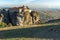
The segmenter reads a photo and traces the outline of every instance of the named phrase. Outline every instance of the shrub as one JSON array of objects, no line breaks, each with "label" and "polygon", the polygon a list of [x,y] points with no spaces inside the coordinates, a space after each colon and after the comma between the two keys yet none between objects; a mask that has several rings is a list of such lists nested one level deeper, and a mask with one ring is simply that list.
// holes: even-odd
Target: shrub
[{"label": "shrub", "polygon": [[6,23],[2,22],[0,23],[0,27],[6,27],[8,25]]},{"label": "shrub", "polygon": [[13,25],[11,24],[10,22],[8,25],[9,27]]}]

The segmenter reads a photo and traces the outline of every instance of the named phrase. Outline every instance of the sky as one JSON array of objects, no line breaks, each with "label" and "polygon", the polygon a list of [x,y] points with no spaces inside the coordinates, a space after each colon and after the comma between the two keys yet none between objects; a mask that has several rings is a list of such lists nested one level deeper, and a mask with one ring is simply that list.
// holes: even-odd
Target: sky
[{"label": "sky", "polygon": [[18,6],[27,5],[31,7],[36,7],[49,8],[60,8],[60,0],[0,0],[0,7],[11,7]]}]

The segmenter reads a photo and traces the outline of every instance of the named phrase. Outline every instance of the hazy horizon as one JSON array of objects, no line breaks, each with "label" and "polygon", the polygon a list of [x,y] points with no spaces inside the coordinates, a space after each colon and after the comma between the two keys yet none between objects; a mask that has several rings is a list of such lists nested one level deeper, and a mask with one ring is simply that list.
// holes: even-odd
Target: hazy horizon
[{"label": "hazy horizon", "polygon": [[0,7],[16,7],[20,6],[25,5],[32,7],[43,8],[60,8],[60,0],[0,0]]}]

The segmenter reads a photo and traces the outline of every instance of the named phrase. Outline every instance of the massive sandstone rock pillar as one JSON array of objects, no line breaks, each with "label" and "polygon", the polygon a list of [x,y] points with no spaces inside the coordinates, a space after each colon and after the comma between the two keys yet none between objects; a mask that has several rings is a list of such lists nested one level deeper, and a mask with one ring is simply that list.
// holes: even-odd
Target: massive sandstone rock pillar
[{"label": "massive sandstone rock pillar", "polygon": [[30,13],[32,17],[32,20],[33,24],[38,24],[40,21],[40,16],[38,12],[37,11],[33,11]]},{"label": "massive sandstone rock pillar", "polygon": [[32,18],[30,14],[30,12],[26,11],[24,14],[24,24],[32,24]]}]

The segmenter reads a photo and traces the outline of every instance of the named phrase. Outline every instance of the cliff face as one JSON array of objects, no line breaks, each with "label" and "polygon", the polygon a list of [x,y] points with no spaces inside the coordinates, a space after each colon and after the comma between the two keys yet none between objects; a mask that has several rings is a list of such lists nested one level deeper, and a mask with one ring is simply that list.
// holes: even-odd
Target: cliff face
[{"label": "cliff face", "polygon": [[[18,9],[14,8],[9,8],[11,9],[5,10],[6,9],[1,10],[0,14],[3,14],[4,17],[3,18],[1,17],[3,22],[7,24],[7,26],[10,22],[12,25],[17,25],[30,24],[38,24],[39,19],[37,18],[40,17],[36,14],[38,14],[35,10],[34,12],[29,9],[30,8],[24,7],[20,7],[19,9]],[[19,11],[20,8],[21,9],[21,12],[19,12]],[[32,14],[32,16],[30,15]],[[32,12],[33,12],[34,13],[32,13]],[[35,15],[35,16],[34,17],[34,15]]]},{"label": "cliff face", "polygon": [[1,14],[3,14],[3,16],[4,16],[2,21],[8,25],[10,23],[13,25],[18,25],[16,24],[17,22],[17,15],[18,11],[14,9],[9,9],[7,12],[4,8],[2,11],[1,9]]}]

